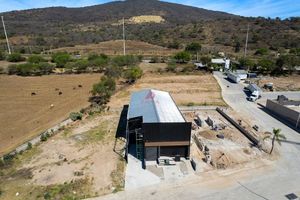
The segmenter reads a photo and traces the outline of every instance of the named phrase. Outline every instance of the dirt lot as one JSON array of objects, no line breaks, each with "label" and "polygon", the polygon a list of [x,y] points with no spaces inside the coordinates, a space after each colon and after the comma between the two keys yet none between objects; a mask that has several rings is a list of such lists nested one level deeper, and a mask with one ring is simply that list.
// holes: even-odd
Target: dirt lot
[{"label": "dirt lot", "polygon": [[[53,50],[54,52],[61,51],[74,52],[78,52],[81,54],[97,53],[98,54],[103,53],[109,55],[123,55],[123,41],[121,40],[114,40],[116,41],[112,41],[102,42],[98,44],[78,45],[74,47],[69,47],[61,48]],[[167,56],[171,55],[177,51],[173,50],[143,42],[137,41],[133,41],[129,40],[127,41],[126,42],[126,50],[127,54],[144,55],[154,55],[163,56],[161,55]]]},{"label": "dirt lot", "polygon": [[179,105],[220,105],[224,106],[225,104],[221,96],[220,88],[218,84],[214,78],[211,74],[187,75],[177,75],[172,73],[168,74],[146,73],[135,85],[131,86],[125,90],[118,92],[112,99],[110,106],[115,107],[119,107],[126,103],[129,103],[131,93],[138,90],[151,88],[170,92],[175,101]]},{"label": "dirt lot", "polygon": [[[107,112],[97,116],[89,117],[83,121],[76,122],[69,126],[59,133],[40,145],[26,152],[14,159],[12,164],[7,167],[2,167],[0,175],[0,191],[2,192],[1,199],[44,199],[46,194],[51,199],[75,199],[101,195],[122,190],[124,186],[124,172],[125,162],[119,155],[113,151],[115,144],[115,134],[119,118],[120,110],[113,112]],[[121,150],[125,143],[119,140],[116,144],[116,150]],[[15,196],[18,192],[18,197]]]},{"label": "dirt lot", "polygon": [[272,77],[263,77],[259,82],[260,87],[262,87],[267,83],[273,83],[275,91],[300,91],[300,75],[292,75],[290,76]]},{"label": "dirt lot", "polygon": [[[247,163],[264,158],[267,158],[269,155],[255,147],[252,146],[250,142],[246,137],[215,110],[202,110],[204,111],[190,112],[185,112],[184,115],[188,121],[193,122],[196,115],[199,115],[203,122],[203,126],[196,129],[192,131],[192,134],[197,136],[199,140],[204,145],[208,147],[210,156],[211,156],[211,161],[210,165],[205,165],[202,163],[205,158],[204,154],[198,147],[195,142],[191,147],[191,157],[201,163],[202,167],[202,170],[206,171],[213,170],[214,168],[218,169],[235,168]],[[222,125],[225,129],[218,130],[214,130],[208,125],[206,121],[204,122],[209,116],[214,122],[214,124]],[[241,119],[235,112],[230,109],[226,111],[228,114],[236,119]],[[245,126],[249,129],[251,126],[246,120],[242,119],[243,126]],[[263,133],[257,131],[255,134],[258,138],[263,138]],[[275,159],[279,152],[275,151],[270,159]],[[224,135],[224,140],[217,137],[218,133]],[[266,143],[268,149],[270,147],[268,143]]]},{"label": "dirt lot", "polygon": [[[78,111],[89,104],[88,102],[89,92],[93,84],[100,80],[100,74],[94,74],[92,75],[87,74],[83,75],[54,75],[38,77],[30,77],[8,76],[4,75],[0,76],[0,126],[2,127],[0,131],[0,155],[8,151],[32,137],[64,120],[72,111]],[[37,95],[32,95],[33,91]],[[52,103],[54,107],[50,108]],[[58,95],[61,90],[62,94]],[[82,87],[77,86],[82,85]]]}]

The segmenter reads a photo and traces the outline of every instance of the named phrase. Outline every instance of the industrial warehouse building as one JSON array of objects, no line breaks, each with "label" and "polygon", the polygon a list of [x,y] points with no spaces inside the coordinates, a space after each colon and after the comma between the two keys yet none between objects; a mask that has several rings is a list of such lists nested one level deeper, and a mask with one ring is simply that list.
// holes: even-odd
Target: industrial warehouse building
[{"label": "industrial warehouse building", "polygon": [[171,157],[182,157],[189,158],[190,150],[191,127],[191,123],[185,121],[183,116],[176,105],[174,101],[168,92],[148,89],[132,93],[127,115],[127,128],[126,132],[127,146],[126,156],[128,153],[128,149],[134,147],[137,158],[143,161],[153,161],[158,159],[162,156]]}]

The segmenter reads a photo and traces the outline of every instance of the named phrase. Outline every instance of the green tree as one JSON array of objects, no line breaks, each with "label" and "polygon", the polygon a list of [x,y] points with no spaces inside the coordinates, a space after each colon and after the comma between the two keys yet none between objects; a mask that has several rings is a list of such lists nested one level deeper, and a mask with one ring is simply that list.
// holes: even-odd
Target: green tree
[{"label": "green tree", "polygon": [[66,64],[72,60],[70,55],[68,53],[64,52],[59,52],[52,55],[52,62],[56,63],[56,66],[60,68],[63,68]]},{"label": "green tree", "polygon": [[33,63],[38,64],[36,63],[46,62],[46,61],[42,56],[38,55],[32,55],[28,58],[28,62],[31,63]]},{"label": "green tree", "polygon": [[196,53],[200,51],[201,51],[202,46],[201,45],[201,44],[194,42],[189,44],[188,44],[185,49],[185,51],[191,52],[192,53]]},{"label": "green tree", "polygon": [[241,67],[245,67],[250,69],[254,67],[255,64],[253,60],[246,58],[243,58],[239,59],[239,62]]},{"label": "green tree", "polygon": [[125,77],[130,83],[134,82],[138,79],[142,77],[143,71],[140,67],[136,66],[134,67],[132,67],[128,69],[125,73]]},{"label": "green tree", "polygon": [[180,52],[176,54],[175,53],[174,59],[175,59],[177,63],[186,63],[190,61],[191,60],[191,56],[189,52],[183,51],[181,52]]},{"label": "green tree", "polygon": [[122,67],[113,65],[111,66],[106,67],[105,73],[104,74],[109,77],[114,78],[118,78],[122,75],[123,69]]},{"label": "green tree", "polygon": [[27,60],[19,53],[13,53],[9,55],[8,54],[7,61],[12,62],[19,62]]},{"label": "green tree", "polygon": [[113,78],[105,76],[103,76],[100,82],[96,84],[94,84],[91,92],[93,96],[93,97],[90,98],[90,102],[91,101],[100,105],[106,104],[109,100],[116,88],[116,84]]},{"label": "green tree", "polygon": [[272,72],[275,68],[275,64],[272,60],[266,59],[262,59],[258,62],[259,70],[262,73],[268,73]]},{"label": "green tree", "polygon": [[264,55],[267,55],[269,51],[267,48],[259,48],[261,49],[257,49],[257,52],[256,50],[255,55],[262,55],[260,56]]},{"label": "green tree", "polygon": [[211,61],[211,57],[207,56],[203,56],[199,59],[201,60],[202,64],[206,65],[210,63]]},{"label": "green tree", "polygon": [[273,133],[267,132],[264,134],[268,135],[264,137],[264,140],[269,139],[273,138],[272,139],[272,146],[270,152],[271,155],[272,153],[274,148],[275,142],[276,141],[280,146],[281,144],[281,140],[286,140],[286,137],[282,134],[281,133],[281,129],[279,129],[273,128]]}]

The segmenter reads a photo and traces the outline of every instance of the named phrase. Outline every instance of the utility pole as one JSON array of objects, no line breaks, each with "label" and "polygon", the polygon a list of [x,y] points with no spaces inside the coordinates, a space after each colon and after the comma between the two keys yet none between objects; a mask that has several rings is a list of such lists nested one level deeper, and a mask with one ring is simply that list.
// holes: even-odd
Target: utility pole
[{"label": "utility pole", "polygon": [[248,22],[247,28],[247,32],[245,44],[244,57],[246,57],[247,53],[248,42],[249,34],[249,24]]},{"label": "utility pole", "polygon": [[8,51],[9,54],[11,54],[11,51],[9,43],[7,34],[5,25],[4,21],[4,17],[2,16],[1,16],[3,27],[6,39]]},{"label": "utility pole", "polygon": [[126,41],[125,32],[125,20],[123,17],[123,54],[125,57],[126,53],[126,42],[125,39]]}]

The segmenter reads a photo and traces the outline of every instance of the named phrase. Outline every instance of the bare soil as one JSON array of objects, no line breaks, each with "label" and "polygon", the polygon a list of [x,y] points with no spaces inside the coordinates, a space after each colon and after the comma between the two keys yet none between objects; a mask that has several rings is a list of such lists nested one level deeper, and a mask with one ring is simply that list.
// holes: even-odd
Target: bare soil
[{"label": "bare soil", "polygon": [[300,75],[292,75],[288,76],[272,77],[266,77],[262,78],[259,82],[259,86],[262,88],[267,83],[273,83],[273,88],[274,86],[275,91],[300,91]]},{"label": "bare soil", "polygon": [[[86,55],[92,53],[96,53],[98,54],[103,53],[109,55],[123,55],[123,40],[114,40],[112,41],[108,41],[99,43],[99,44],[77,45],[74,47],[65,47],[53,50],[51,51],[55,52],[62,51],[66,51],[71,53],[78,52],[83,55]],[[160,46],[154,45],[147,43],[139,41],[126,40],[126,50],[127,54],[143,55],[156,56],[168,56],[173,54],[178,51],[171,49],[165,48]]]},{"label": "bare soil", "polygon": [[[74,111],[78,112],[80,109],[89,105],[88,98],[90,95],[89,93],[93,84],[99,81],[101,76],[100,74],[84,74],[80,75],[53,75],[37,77],[30,77],[8,76],[4,75],[0,76],[0,126],[2,127],[0,131],[0,155],[13,149],[13,148],[45,130],[55,125],[68,117],[70,112]],[[53,104],[54,108],[51,108],[51,104]],[[61,90],[62,94],[58,95]],[[37,95],[32,95],[33,92]],[[77,86],[82,85],[82,87]]]},{"label": "bare soil", "polygon": [[109,105],[112,107],[120,107],[127,103],[129,103],[130,99],[130,94],[135,91],[138,91],[144,89],[154,89],[166,91],[170,92],[178,106],[179,105],[226,105],[223,100],[221,96],[221,91],[219,86],[217,82],[211,74],[191,75],[178,75],[170,73],[159,74],[155,73],[146,73],[135,85],[129,86],[126,90],[122,90],[117,93],[112,99]]}]

